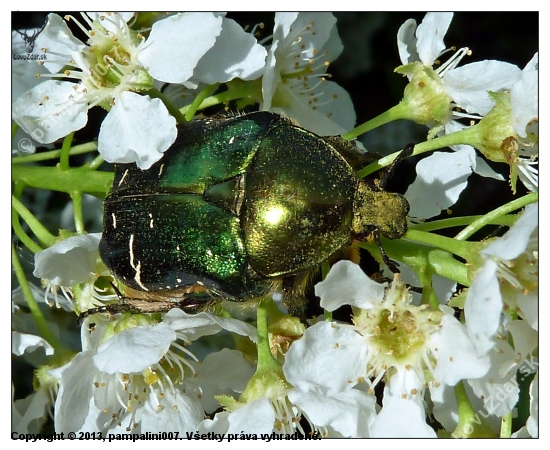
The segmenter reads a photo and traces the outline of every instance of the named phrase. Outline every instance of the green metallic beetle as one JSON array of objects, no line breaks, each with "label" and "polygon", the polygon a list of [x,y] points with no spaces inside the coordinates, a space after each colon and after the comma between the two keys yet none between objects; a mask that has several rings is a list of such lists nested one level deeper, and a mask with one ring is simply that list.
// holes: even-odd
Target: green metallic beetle
[{"label": "green metallic beetle", "polygon": [[353,165],[357,154],[354,146],[338,137],[321,137],[272,112],[257,112],[229,118],[197,120],[179,125],[177,140],[150,169],[143,171],[132,164],[116,165],[113,186],[104,203],[104,229],[99,249],[101,257],[116,279],[125,284],[122,295],[127,305],[118,309],[134,312],[166,311],[175,307],[197,312],[221,300],[241,302],[282,291],[284,302],[292,314],[301,315],[304,302],[303,294],[310,275],[323,261],[337,258],[354,243],[381,234],[390,239],[400,238],[407,231],[406,216],[410,207],[404,197],[367,184],[356,177]]}]

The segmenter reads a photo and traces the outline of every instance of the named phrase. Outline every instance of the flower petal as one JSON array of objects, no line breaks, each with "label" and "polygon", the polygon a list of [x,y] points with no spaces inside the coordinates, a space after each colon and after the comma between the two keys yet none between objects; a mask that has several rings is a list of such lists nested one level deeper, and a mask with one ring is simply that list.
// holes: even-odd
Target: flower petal
[{"label": "flower petal", "polygon": [[143,170],[148,169],[162,157],[164,151],[172,145],[177,136],[176,121],[168,112],[161,100],[139,95],[132,92],[124,91],[116,99],[115,104],[101,125],[98,141],[98,150],[106,161],[116,163],[130,163],[134,162]]},{"label": "flower petal", "polygon": [[497,265],[493,260],[488,260],[483,267],[477,272],[467,295],[464,308],[466,326],[471,339],[475,346],[479,356],[486,354],[494,345],[493,337],[498,329],[503,302],[496,273],[497,273]]},{"label": "flower petal", "polygon": [[55,244],[47,249],[35,254],[35,263],[34,276],[48,280],[52,284],[60,286],[71,286],[82,283],[91,281],[96,267],[96,260],[98,256],[98,247],[101,234],[98,233],[84,235],[74,236]]},{"label": "flower petal", "polygon": [[354,388],[343,392],[336,393],[331,396],[314,392],[303,393],[297,390],[290,391],[288,395],[289,400],[295,404],[307,414],[308,418],[314,425],[322,427],[331,427],[345,437],[370,437],[370,426],[376,417],[375,396]]},{"label": "flower petal", "polygon": [[397,35],[397,42],[399,55],[402,63],[407,64],[410,62],[420,61],[416,46],[417,40],[415,34],[417,27],[416,21],[413,19],[409,19],[403,23],[399,29]]},{"label": "flower petal", "polygon": [[254,373],[254,369],[246,360],[240,351],[225,348],[218,352],[211,353],[206,356],[200,365],[196,365],[195,376],[185,380],[187,394],[198,398],[202,406],[207,413],[213,413],[219,406],[219,402],[213,397],[216,395],[233,395],[237,393],[242,393],[251,377]]},{"label": "flower petal", "polygon": [[[273,107],[271,110],[279,113],[295,121],[301,126],[320,135],[326,136],[333,135],[340,135],[350,130],[355,126],[356,116],[351,98],[348,92],[335,82],[324,80],[315,91],[315,97],[319,99],[319,105],[317,106],[311,102],[311,93],[300,92],[293,89],[286,89],[289,102],[289,107]],[[279,87],[279,89],[284,88],[284,84]]]},{"label": "flower petal", "polygon": [[445,46],[443,39],[449,27],[454,14],[450,12],[436,13],[431,12],[426,14],[422,22],[418,27],[416,34],[418,40],[417,44],[417,48],[420,59],[425,65],[432,66]]},{"label": "flower petal", "polygon": [[383,407],[371,427],[371,437],[388,438],[436,438],[435,432],[426,422],[426,415],[420,394],[411,394],[411,392],[422,392],[423,384],[414,371],[403,369],[394,374],[384,388]]},{"label": "flower petal", "polygon": [[294,387],[303,392],[314,390],[329,393],[339,392],[351,389],[366,372],[367,360],[366,356],[367,348],[362,337],[351,328],[327,322],[320,322],[307,329],[302,338],[294,342],[287,354],[283,368],[286,378]]},{"label": "flower petal", "polygon": [[46,355],[54,355],[54,348],[44,339],[38,336],[12,331],[12,337],[11,341],[12,345],[12,353],[18,356],[22,355],[26,352],[32,352],[41,347],[45,349],[44,350]]},{"label": "flower petal", "polygon": [[467,379],[478,378],[486,374],[489,369],[489,358],[485,357],[479,358],[473,343],[470,340],[465,327],[456,319],[452,315],[446,314],[442,319],[440,329],[431,335],[429,344],[437,360],[437,364],[433,372],[434,379],[438,382],[452,386],[456,385],[461,379]]},{"label": "flower petal", "polygon": [[92,352],[81,352],[74,357],[63,372],[55,405],[54,415],[56,427],[56,432],[73,432],[80,429],[84,424],[89,412],[93,407],[93,397],[96,389],[94,385],[95,378],[98,372],[91,359]]},{"label": "flower petal", "polygon": [[74,90],[78,85],[68,82],[49,80],[39,84],[16,99],[12,106],[12,117],[22,129],[32,136],[35,140],[41,143],[51,143],[73,131],[83,128],[87,122],[87,114],[88,106],[81,98],[80,90]]},{"label": "flower petal", "polygon": [[252,80],[260,77],[264,70],[267,52],[263,46],[257,43],[256,39],[251,34],[246,32],[232,19],[223,18],[222,29],[214,45],[200,60],[193,73],[193,79],[207,84],[222,83],[237,77],[244,80]]},{"label": "flower petal", "polygon": [[444,90],[458,106],[472,114],[476,114],[485,115],[494,107],[494,102],[487,93],[489,91],[497,92],[506,89],[510,89],[515,82],[520,77],[521,71],[518,67],[512,64],[504,62],[492,60],[486,60],[468,64],[449,71],[443,76],[444,84]]},{"label": "flower petal", "polygon": [[373,304],[378,304],[383,300],[385,287],[387,283],[381,284],[374,281],[369,278],[358,265],[346,260],[343,260],[336,263],[331,269],[325,280],[315,285],[315,294],[321,298],[321,307],[329,311],[333,311],[343,305],[350,305],[358,307],[362,309],[368,309],[372,308]]},{"label": "flower petal", "polygon": [[405,194],[405,198],[410,202],[410,216],[419,219],[426,219],[439,215],[441,211],[456,203],[460,194],[467,187],[467,180],[475,163],[475,151],[470,147],[465,147],[464,149],[453,153],[437,152],[419,162],[416,168],[418,178],[410,185]]},{"label": "flower petal", "polygon": [[168,17],[153,24],[151,33],[145,44],[138,55],[138,59],[152,77],[165,82],[182,83],[190,78],[199,61],[214,44],[222,29],[222,18],[208,12],[190,12]]},{"label": "flower petal", "polygon": [[487,163],[485,159],[481,157],[476,154],[474,170],[475,173],[483,177],[492,178],[496,180],[503,181],[506,179],[503,176],[492,169]]},{"label": "flower petal", "polygon": [[502,260],[513,260],[526,250],[529,240],[538,228],[538,203],[527,206],[522,214],[508,231],[501,237],[496,240],[480,252],[483,256],[494,256]]},{"label": "flower petal", "polygon": [[512,117],[512,123],[517,134],[521,137],[527,137],[526,128],[529,123],[538,118],[538,70],[534,71],[528,71],[524,70],[521,74],[518,81],[512,86],[511,91]]},{"label": "flower petal", "polygon": [[167,324],[161,323],[156,326],[140,326],[121,331],[109,339],[99,346],[97,354],[92,357],[95,365],[100,371],[112,374],[117,373],[128,373],[139,372],[158,362],[167,352],[172,342],[176,340],[176,333]]},{"label": "flower petal", "polygon": [[527,321],[534,330],[538,331],[539,327],[538,312],[538,306],[539,302],[538,292],[533,295],[523,295],[518,298],[517,302],[520,309],[519,314],[523,319]]},{"label": "flower petal", "polygon": [[46,54],[44,65],[51,73],[56,73],[62,70],[67,64],[71,62],[73,52],[80,53],[85,46],[84,43],[75,37],[65,21],[58,14],[50,13],[47,19],[47,23],[42,33],[37,36],[35,48],[44,49]]},{"label": "flower petal", "polygon": [[173,309],[164,316],[164,323],[168,324],[171,328],[184,334],[189,341],[194,341],[202,336],[216,334],[222,329],[244,336],[249,337],[253,342],[257,342],[257,330],[249,324],[239,320],[231,318],[225,318],[203,312],[196,314],[188,314],[179,309]]},{"label": "flower petal", "polygon": [[193,399],[177,390],[166,389],[160,402],[161,408],[154,401],[148,401],[140,410],[141,414],[140,427],[142,433],[174,432],[176,430],[182,433],[191,433],[195,432],[199,424],[204,419],[204,412],[197,400]]},{"label": "flower petal", "polygon": [[227,432],[232,434],[251,433],[258,435],[272,432],[275,424],[275,413],[268,398],[264,398],[249,403],[235,411],[228,417],[229,424],[229,428]]}]

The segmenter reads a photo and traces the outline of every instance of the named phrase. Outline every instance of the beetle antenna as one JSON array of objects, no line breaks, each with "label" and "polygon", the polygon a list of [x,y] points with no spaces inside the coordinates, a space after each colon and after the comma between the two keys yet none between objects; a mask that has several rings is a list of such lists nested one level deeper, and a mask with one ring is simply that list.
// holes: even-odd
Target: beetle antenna
[{"label": "beetle antenna", "polygon": [[396,166],[409,157],[413,155],[415,144],[413,143],[408,143],[405,147],[397,156],[389,167],[387,171],[383,174],[379,181],[379,187],[384,189]]}]

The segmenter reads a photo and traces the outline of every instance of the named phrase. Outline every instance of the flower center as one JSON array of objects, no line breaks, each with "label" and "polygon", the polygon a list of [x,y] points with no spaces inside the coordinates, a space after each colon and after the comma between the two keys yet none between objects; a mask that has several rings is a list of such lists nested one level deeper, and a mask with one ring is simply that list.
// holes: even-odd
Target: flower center
[{"label": "flower center", "polygon": [[372,339],[373,344],[378,345],[382,353],[393,356],[396,361],[407,359],[423,346],[426,340],[423,331],[418,328],[415,315],[411,310],[393,311],[385,309],[380,312],[380,320],[375,330],[375,334]]}]

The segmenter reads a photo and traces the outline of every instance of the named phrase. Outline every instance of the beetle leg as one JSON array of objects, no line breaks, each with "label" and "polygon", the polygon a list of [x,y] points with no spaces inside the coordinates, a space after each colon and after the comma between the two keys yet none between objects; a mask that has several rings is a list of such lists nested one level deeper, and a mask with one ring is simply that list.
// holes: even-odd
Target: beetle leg
[{"label": "beetle leg", "polygon": [[282,283],[283,302],[291,315],[300,319],[303,324],[307,326],[307,319],[305,314],[305,310],[307,303],[305,296],[305,292],[308,283],[314,271],[307,271],[296,275],[285,277],[283,278]]},{"label": "beetle leg", "polygon": [[80,326],[85,318],[97,314],[104,314],[106,313],[110,315],[126,312],[133,314],[138,314],[142,312],[140,309],[127,302],[122,302],[120,303],[115,303],[95,308],[88,309],[80,314],[77,319],[77,325]]},{"label": "beetle leg", "polygon": [[393,273],[396,274],[400,273],[400,272],[397,266],[397,263],[389,258],[384,249],[381,242],[379,229],[378,231],[377,229],[373,234],[373,238],[375,241],[380,251],[382,258],[384,262]]},{"label": "beetle leg", "polygon": [[115,284],[111,283],[114,290],[118,297],[119,302],[109,304],[96,308],[89,309],[80,314],[77,321],[79,326],[83,319],[92,315],[106,313],[112,315],[119,313],[128,312],[132,314],[161,313],[165,313],[175,308],[178,308],[189,314],[193,314],[204,311],[209,312],[213,309],[215,305],[223,300],[240,301],[237,299],[229,296],[215,289],[208,289],[199,284],[185,287],[178,290],[171,291],[170,296],[163,296],[158,293],[150,293],[136,290],[126,287],[124,295]]},{"label": "beetle leg", "polygon": [[408,143],[405,147],[397,156],[392,163],[379,180],[378,185],[380,188],[384,189],[396,166],[404,160],[412,155],[414,151],[415,143]]}]

